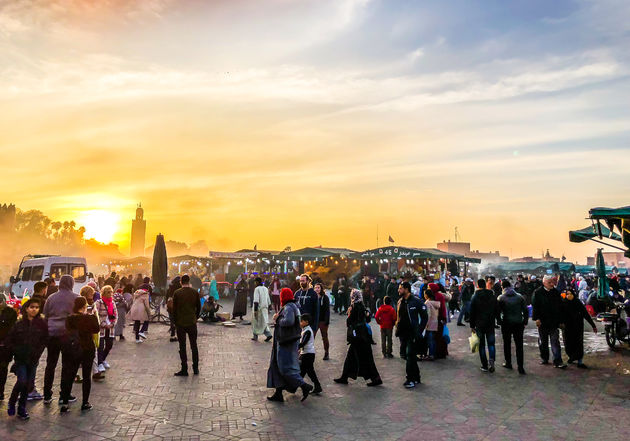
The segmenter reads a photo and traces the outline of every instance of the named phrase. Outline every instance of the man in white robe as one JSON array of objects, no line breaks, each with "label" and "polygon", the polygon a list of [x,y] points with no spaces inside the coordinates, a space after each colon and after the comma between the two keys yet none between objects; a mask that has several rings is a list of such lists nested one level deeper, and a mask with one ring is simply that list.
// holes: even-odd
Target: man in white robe
[{"label": "man in white robe", "polygon": [[272,334],[268,326],[268,312],[271,305],[271,301],[268,290],[263,284],[261,277],[256,277],[255,281],[256,287],[253,296],[253,305],[254,309],[252,323],[252,327],[253,335],[252,340],[257,341],[259,335],[264,334],[266,337],[265,341],[267,342],[272,339]]}]

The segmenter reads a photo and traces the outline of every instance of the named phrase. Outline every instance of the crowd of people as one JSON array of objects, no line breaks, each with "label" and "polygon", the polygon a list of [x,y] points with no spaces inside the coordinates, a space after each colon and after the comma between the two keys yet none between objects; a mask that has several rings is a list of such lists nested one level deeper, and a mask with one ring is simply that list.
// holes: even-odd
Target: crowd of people
[{"label": "crowd of people", "polygon": [[[315,370],[317,333],[321,334],[325,360],[329,360],[330,344],[328,330],[332,313],[345,315],[347,350],[342,372],[334,381],[342,385],[363,376],[370,388],[384,383],[375,364],[372,346],[376,345],[370,323],[373,319],[380,326],[381,350],[384,358],[393,358],[393,339],[397,337],[406,373],[405,388],[413,388],[422,381],[418,362],[447,358],[450,341],[448,326],[458,313],[456,325],[471,327],[471,347],[478,349],[482,372],[494,373],[496,360],[495,331],[500,328],[504,347],[504,368],[512,369],[512,340],[515,347],[517,371],[525,375],[523,340],[525,327],[531,318],[538,330],[541,364],[565,369],[560,340],[561,335],[569,362],[585,369],[583,336],[585,320],[596,333],[596,326],[587,310],[597,280],[579,276],[567,281],[563,276],[524,277],[497,279],[492,275],[476,280],[445,274],[441,275],[365,277],[353,280],[341,275],[335,279],[329,296],[321,279],[304,274],[293,280],[242,274],[235,282],[235,298],[232,319],[243,318],[251,306],[252,341],[257,341],[261,334],[272,345],[267,384],[275,393],[267,398],[272,401],[284,401],[283,392],[302,391],[302,400],[324,391]],[[149,324],[155,313],[150,298],[153,289],[150,277],[121,277],[114,273],[88,283],[76,294],[73,277],[64,274],[58,282],[37,282],[32,296],[24,301],[19,315],[0,298],[0,400],[3,400],[9,365],[17,378],[8,402],[8,415],[28,420],[27,401],[42,400],[48,405],[52,402],[56,366],[61,358],[59,397],[60,413],[66,413],[76,398],[72,393],[73,383],[82,384],[82,412],[92,409],[89,399],[92,381],[103,381],[111,365],[107,360],[116,339],[123,340],[128,319],[132,323],[136,343],[142,343],[147,337]],[[218,310],[216,284],[205,297],[201,291],[201,278],[186,274],[171,279],[165,301],[171,324],[170,341],[178,341],[181,366],[174,376],[189,376],[186,341],[190,346],[193,375],[199,375],[199,353],[197,343],[197,322],[209,305],[214,314]],[[44,349],[47,353],[42,395],[34,388],[37,369]],[[624,278],[610,283],[623,298],[628,296]],[[307,376],[314,385],[305,382]]]}]

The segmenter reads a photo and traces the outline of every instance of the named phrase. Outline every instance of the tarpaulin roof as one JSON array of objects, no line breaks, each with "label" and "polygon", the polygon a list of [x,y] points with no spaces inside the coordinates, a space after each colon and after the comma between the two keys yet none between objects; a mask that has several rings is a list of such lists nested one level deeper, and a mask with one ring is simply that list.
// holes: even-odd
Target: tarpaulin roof
[{"label": "tarpaulin roof", "polygon": [[[591,219],[596,221],[596,226],[598,230],[604,228],[600,221],[604,221],[609,230],[614,231],[616,229],[621,233],[622,243],[628,248],[625,252],[626,257],[630,257],[630,206],[616,208],[596,207],[589,210],[589,215]],[[603,231],[600,237],[604,236]]]},{"label": "tarpaulin roof", "polygon": [[495,270],[509,272],[516,272],[520,271],[525,272],[543,271],[550,270],[554,272],[571,272],[575,271],[575,265],[569,262],[532,261],[534,262],[505,262],[489,266]]},{"label": "tarpaulin roof", "polygon": [[357,258],[364,259],[371,259],[376,258],[381,259],[385,258],[398,259],[438,259],[443,258],[463,261],[475,263],[481,263],[480,259],[467,257],[457,254],[444,252],[440,250],[432,248],[419,248],[392,246],[386,247],[366,250],[357,254]]},{"label": "tarpaulin roof", "polygon": [[590,273],[594,273],[596,269],[594,265],[575,265],[575,272],[585,274]]},{"label": "tarpaulin roof", "polygon": [[342,248],[334,248],[312,247],[306,247],[298,250],[288,252],[284,252],[278,255],[279,258],[308,260],[322,259],[328,257],[334,256],[349,257],[357,253],[353,250]]},{"label": "tarpaulin roof", "polygon": [[[580,243],[585,241],[599,236],[596,225],[591,225],[579,230],[569,231],[569,241],[576,243]],[[621,241],[621,236],[618,234],[612,231],[604,225],[600,225],[602,236],[608,238],[615,240]]]},{"label": "tarpaulin roof", "polygon": [[626,206],[624,207],[616,208],[596,207],[589,210],[589,213],[592,218],[606,219],[611,217],[630,218],[630,206]]}]

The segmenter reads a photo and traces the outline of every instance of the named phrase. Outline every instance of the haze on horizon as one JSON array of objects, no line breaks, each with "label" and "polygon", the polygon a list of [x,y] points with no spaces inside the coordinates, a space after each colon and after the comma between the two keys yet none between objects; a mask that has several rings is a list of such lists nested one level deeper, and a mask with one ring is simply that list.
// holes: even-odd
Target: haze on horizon
[{"label": "haze on horizon", "polygon": [[211,249],[232,250],[257,246],[262,249],[324,245],[362,249],[374,247],[378,224],[382,246],[390,233],[400,245],[430,247],[452,237],[455,225],[474,248],[514,257],[540,255],[541,249],[582,263],[596,245],[568,243],[568,230],[586,226],[585,216],[591,206],[628,206],[630,129],[630,3],[621,0],[497,1],[272,0],[192,1],[161,0],[92,2],[85,0],[0,1],[0,157],[3,179],[0,202],[14,202],[21,210],[38,209],[55,220],[76,220],[87,228],[87,237],[109,236],[126,251],[136,202],[145,207],[148,246],[159,231],[177,241],[206,240]]}]

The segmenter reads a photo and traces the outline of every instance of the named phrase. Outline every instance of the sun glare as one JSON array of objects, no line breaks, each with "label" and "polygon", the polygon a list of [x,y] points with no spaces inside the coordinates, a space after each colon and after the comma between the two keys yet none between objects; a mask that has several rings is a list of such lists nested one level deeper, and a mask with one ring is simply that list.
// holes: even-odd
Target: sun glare
[{"label": "sun glare", "polygon": [[120,218],[120,216],[114,213],[102,210],[92,210],[81,213],[77,220],[78,226],[84,226],[86,230],[85,235],[86,238],[92,238],[104,243],[110,243],[113,239],[118,230]]}]

